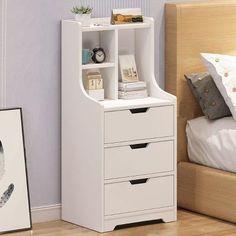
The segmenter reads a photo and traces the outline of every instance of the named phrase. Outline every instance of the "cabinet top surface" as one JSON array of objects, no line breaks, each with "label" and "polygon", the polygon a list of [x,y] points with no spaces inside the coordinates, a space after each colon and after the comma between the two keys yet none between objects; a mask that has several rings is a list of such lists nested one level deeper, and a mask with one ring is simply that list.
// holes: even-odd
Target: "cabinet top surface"
[{"label": "cabinet top surface", "polygon": [[141,23],[123,24],[115,25],[110,24],[110,19],[112,18],[107,17],[105,18],[93,18],[91,19],[91,23],[89,27],[82,27],[81,23],[73,19],[66,20],[62,20],[64,21],[72,23],[76,23],[81,27],[83,32],[96,31],[112,30],[119,29],[138,29],[147,28],[151,27],[152,21],[153,23],[153,18],[148,17],[144,17],[144,21],[145,22]]},{"label": "cabinet top surface", "polygon": [[173,105],[174,103],[168,100],[152,97],[146,97],[148,98],[139,99],[125,100],[121,99],[113,100],[105,100],[100,102],[101,105],[103,105],[105,111],[110,111],[127,109],[143,107],[165,106],[169,105]]}]

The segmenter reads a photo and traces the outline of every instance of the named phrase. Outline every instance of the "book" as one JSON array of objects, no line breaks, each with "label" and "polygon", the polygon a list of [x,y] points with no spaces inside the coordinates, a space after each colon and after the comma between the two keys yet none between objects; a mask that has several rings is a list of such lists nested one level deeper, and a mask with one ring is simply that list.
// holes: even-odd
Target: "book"
[{"label": "book", "polygon": [[86,90],[87,94],[94,99],[98,101],[103,101],[104,99],[104,89],[98,89],[94,90]]},{"label": "book", "polygon": [[134,55],[120,55],[119,58],[119,64],[120,68],[121,80],[123,82],[135,82],[139,81],[138,74],[135,61]]},{"label": "book", "polygon": [[118,91],[118,95],[119,99],[133,99],[144,98],[148,97],[148,94],[146,89],[142,89],[144,90],[134,91],[126,91],[128,92],[122,91]]},{"label": "book", "polygon": [[118,87],[119,90],[122,91],[128,91],[141,90],[146,89],[147,85],[146,82],[142,81],[137,81],[139,82],[119,82]]},{"label": "book", "polygon": [[124,24],[139,23],[143,23],[143,18],[141,10],[141,8],[128,8],[124,9],[113,9],[112,11],[111,24]]}]

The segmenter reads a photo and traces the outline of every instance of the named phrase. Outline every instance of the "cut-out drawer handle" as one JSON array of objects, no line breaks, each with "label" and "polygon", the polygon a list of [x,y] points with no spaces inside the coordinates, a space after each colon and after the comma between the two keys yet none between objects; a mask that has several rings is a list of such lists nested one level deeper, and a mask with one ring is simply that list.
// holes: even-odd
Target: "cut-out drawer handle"
[{"label": "cut-out drawer handle", "polygon": [[142,144],[138,144],[130,145],[131,150],[132,149],[142,149],[147,147],[148,145],[148,143],[140,143]]},{"label": "cut-out drawer handle", "polygon": [[128,181],[133,185],[143,184],[147,183],[148,179],[149,178],[146,178],[142,179],[134,180]]},{"label": "cut-out drawer handle", "polygon": [[146,113],[147,112],[149,108],[138,108],[134,109],[130,109],[130,112],[133,114],[142,113]]}]

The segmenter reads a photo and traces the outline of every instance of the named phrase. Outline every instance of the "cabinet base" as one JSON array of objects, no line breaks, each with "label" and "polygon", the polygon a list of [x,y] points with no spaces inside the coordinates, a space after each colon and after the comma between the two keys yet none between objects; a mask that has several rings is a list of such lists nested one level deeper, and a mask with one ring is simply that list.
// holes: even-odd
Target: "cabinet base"
[{"label": "cabinet base", "polygon": [[117,225],[118,226],[128,224],[141,222],[155,220],[162,220],[166,223],[176,221],[177,218],[175,210],[169,210],[171,211],[159,212],[155,212],[151,213],[132,216],[128,216],[124,218],[117,218],[109,219],[105,220],[104,225],[104,231],[102,232],[106,232],[113,231]]}]

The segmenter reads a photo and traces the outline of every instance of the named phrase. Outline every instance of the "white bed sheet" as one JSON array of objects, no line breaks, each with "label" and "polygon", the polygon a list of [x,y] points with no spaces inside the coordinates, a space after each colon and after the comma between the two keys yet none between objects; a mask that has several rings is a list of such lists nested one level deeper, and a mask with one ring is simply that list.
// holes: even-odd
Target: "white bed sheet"
[{"label": "white bed sheet", "polygon": [[200,117],[195,119],[194,119],[187,122],[186,130],[188,143],[187,145],[189,158],[192,162],[206,166],[227,171],[236,173],[236,121],[232,117],[228,117],[213,121],[211,121],[204,117]]}]

